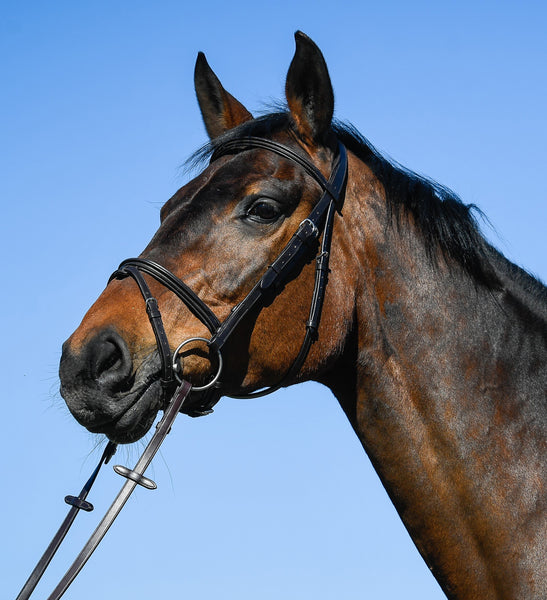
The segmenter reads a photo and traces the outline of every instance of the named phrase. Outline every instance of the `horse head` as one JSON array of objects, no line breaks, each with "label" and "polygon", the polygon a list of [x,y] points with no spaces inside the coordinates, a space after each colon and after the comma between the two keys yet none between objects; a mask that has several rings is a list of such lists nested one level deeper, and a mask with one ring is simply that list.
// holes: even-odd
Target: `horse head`
[{"label": "horse head", "polygon": [[[206,151],[214,156],[205,169],[164,204],[159,228],[139,258],[161,265],[191,289],[221,323],[225,321],[260,279],[316,205],[322,191],[314,178],[293,160],[257,146],[216,156],[225,143],[254,136],[281,144],[329,178],[338,144],[332,130],[333,92],[325,61],[317,46],[303,34],[296,33],[296,52],[286,76],[287,111],[254,119],[250,112],[224,88],[200,52],[195,66],[195,88],[204,123],[211,140]],[[130,442],[142,436],[149,428],[158,410],[164,406],[166,393],[160,382],[161,362],[153,330],[146,318],[144,301],[133,278],[114,278],[89,310],[78,328],[64,345],[60,368],[61,392],[75,418],[92,432],[102,432],[115,441]],[[289,369],[298,354],[314,289],[314,260],[318,244],[314,244],[273,297],[245,316],[222,350],[223,366],[216,394],[240,394],[275,384]],[[216,354],[202,341],[211,338],[211,333],[174,294],[152,278],[147,278],[152,293],[158,302],[171,352],[183,341],[192,340],[177,357],[183,376],[198,387],[208,381],[218,367]],[[304,367],[283,384],[316,377],[333,366],[340,356],[351,317],[352,299],[348,289],[348,273],[338,267],[328,288],[321,324],[321,354],[313,351]]]}]

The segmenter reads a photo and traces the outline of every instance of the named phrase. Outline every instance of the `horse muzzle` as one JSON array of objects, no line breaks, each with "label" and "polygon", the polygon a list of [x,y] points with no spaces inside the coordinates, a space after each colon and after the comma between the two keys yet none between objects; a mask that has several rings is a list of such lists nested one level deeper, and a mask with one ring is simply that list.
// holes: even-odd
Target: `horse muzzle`
[{"label": "horse muzzle", "polygon": [[161,363],[157,352],[152,352],[135,370],[130,351],[124,339],[114,330],[108,329],[100,332],[75,352],[68,341],[64,344],[59,371],[61,383],[60,391],[70,411],[79,423],[94,433],[104,433],[113,441],[120,443],[132,442],[143,436],[149,429],[159,409],[164,405],[165,391],[160,381]]}]

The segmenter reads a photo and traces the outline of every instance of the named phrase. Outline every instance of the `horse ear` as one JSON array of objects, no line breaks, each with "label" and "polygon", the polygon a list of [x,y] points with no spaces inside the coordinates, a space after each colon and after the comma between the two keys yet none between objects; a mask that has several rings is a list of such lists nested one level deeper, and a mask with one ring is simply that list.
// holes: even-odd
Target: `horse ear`
[{"label": "horse ear", "polygon": [[285,90],[287,101],[299,135],[307,143],[321,143],[326,141],[327,134],[330,130],[334,107],[334,97],[329,73],[322,53],[312,40],[302,32],[295,32],[296,50],[288,71]]},{"label": "horse ear", "polygon": [[194,76],[195,89],[206,130],[211,139],[217,137],[228,130],[240,124],[253,118],[252,114],[237,100],[225,90],[217,77],[208,64],[204,54],[199,52],[196,62]]}]

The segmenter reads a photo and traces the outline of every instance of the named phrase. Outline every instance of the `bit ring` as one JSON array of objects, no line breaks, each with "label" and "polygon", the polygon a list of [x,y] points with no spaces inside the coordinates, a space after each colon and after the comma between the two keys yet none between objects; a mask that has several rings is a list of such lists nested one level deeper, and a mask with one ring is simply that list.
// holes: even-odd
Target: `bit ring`
[{"label": "bit ring", "polygon": [[[192,337],[180,343],[173,354],[173,358],[172,362],[174,375],[178,382],[182,384],[182,379],[178,373],[179,371],[177,357],[183,347],[191,342],[200,341],[206,343],[210,349],[210,340],[202,337]],[[192,391],[200,392],[209,389],[215,385],[220,377],[223,366],[222,356],[219,349],[216,349],[218,360],[218,369],[212,380],[203,386],[193,386]]]}]

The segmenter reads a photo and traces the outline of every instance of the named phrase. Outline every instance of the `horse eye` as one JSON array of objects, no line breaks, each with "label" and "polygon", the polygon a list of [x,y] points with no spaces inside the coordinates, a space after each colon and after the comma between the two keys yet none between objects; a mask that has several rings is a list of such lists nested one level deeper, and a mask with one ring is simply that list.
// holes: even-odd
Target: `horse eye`
[{"label": "horse eye", "polygon": [[253,203],[251,207],[247,210],[246,215],[251,220],[264,223],[271,223],[277,220],[281,214],[281,210],[277,204],[273,202],[261,199]]}]

